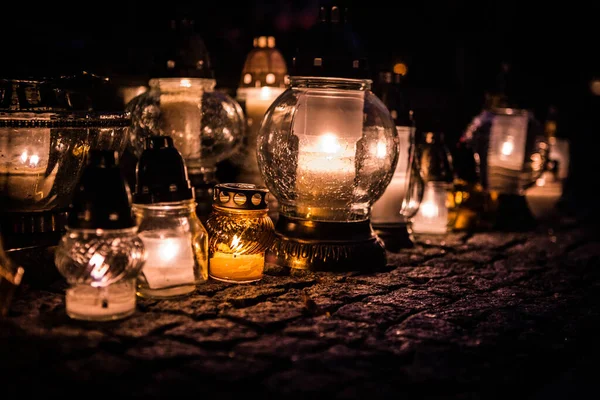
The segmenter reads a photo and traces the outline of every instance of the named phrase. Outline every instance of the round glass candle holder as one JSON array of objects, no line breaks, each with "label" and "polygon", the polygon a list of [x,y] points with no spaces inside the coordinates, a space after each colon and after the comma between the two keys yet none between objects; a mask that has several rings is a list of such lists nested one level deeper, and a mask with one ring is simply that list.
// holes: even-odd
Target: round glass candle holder
[{"label": "round glass candle holder", "polygon": [[253,184],[235,183],[228,183],[215,185],[213,204],[213,211],[207,219],[206,226],[209,233],[209,274],[212,279],[233,283],[245,283],[254,282],[262,279],[265,265],[265,253],[273,241],[274,237],[274,225],[268,214],[267,198],[268,190]]}]

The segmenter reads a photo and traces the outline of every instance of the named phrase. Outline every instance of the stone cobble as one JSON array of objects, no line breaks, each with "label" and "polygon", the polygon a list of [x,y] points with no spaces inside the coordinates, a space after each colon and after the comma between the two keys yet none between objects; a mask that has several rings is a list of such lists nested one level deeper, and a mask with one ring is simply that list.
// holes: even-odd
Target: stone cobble
[{"label": "stone cobble", "polygon": [[185,395],[217,395],[224,399],[258,394],[266,398],[334,398],[338,399],[391,398],[470,399],[512,397],[547,399],[568,389],[571,394],[593,384],[593,369],[600,351],[594,344],[600,331],[600,240],[593,229],[566,224],[529,232],[496,232],[415,237],[416,247],[388,255],[388,266],[378,273],[316,273],[269,268],[263,280],[249,285],[236,285],[210,281],[198,288],[194,295],[178,300],[139,299],[136,314],[120,322],[86,323],[69,320],[64,311],[64,283],[43,289],[24,286],[17,293],[8,316],[0,322],[0,380],[4,394],[21,397],[35,394],[97,396],[111,395],[152,398]]}]

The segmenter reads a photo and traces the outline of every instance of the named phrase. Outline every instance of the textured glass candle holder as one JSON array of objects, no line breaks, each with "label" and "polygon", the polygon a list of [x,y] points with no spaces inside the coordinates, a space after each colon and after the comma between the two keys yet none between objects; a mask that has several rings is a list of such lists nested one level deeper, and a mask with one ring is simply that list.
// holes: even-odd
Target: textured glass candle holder
[{"label": "textured glass candle holder", "polygon": [[215,196],[213,204],[213,211],[207,220],[207,229],[209,233],[209,247],[210,251],[209,266],[210,277],[222,281],[234,283],[248,283],[262,279],[265,263],[265,253],[274,239],[274,228],[272,220],[268,215],[267,199],[268,189],[253,184],[233,183],[215,185]]}]

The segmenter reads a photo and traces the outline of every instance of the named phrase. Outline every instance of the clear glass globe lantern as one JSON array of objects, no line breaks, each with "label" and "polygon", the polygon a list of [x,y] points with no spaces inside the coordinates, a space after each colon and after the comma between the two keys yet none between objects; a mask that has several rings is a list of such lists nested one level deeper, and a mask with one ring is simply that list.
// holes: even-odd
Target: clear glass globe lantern
[{"label": "clear glass globe lantern", "polygon": [[[398,160],[398,136],[394,121],[385,105],[371,92],[371,80],[366,79],[366,62],[344,48],[349,30],[344,17],[345,9],[322,7],[320,17],[314,33],[329,47],[312,47],[294,57],[289,88],[275,100],[264,117],[258,136],[258,165],[266,185],[279,202],[279,215],[275,228],[276,239],[267,257],[267,262],[286,267],[315,270],[346,270],[373,269],[386,265],[386,256],[383,242],[374,232],[370,223],[371,206],[383,193],[390,182]],[[332,36],[323,39],[323,30]]]},{"label": "clear glass globe lantern", "polygon": [[212,209],[212,192],[214,185],[218,182],[216,177],[217,163],[230,157],[243,141],[245,130],[245,119],[243,111],[238,102],[225,93],[214,89],[217,83],[210,68],[210,60],[204,42],[194,31],[192,22],[185,20],[174,25],[172,36],[167,42],[166,48],[167,52],[159,57],[162,61],[149,82],[149,90],[133,98],[126,107],[131,112],[132,124],[130,144],[137,159],[143,151],[146,138],[159,135],[172,137],[175,146],[183,156],[191,182],[196,191],[197,211],[199,217],[207,217]]},{"label": "clear glass globe lantern", "polygon": [[541,177],[547,164],[549,147],[542,125],[531,111],[524,107],[515,94],[518,89],[510,64],[503,64],[501,71],[496,79],[496,87],[488,93],[487,103],[482,111],[472,119],[460,138],[460,142],[465,144],[472,150],[476,160],[477,174],[481,185],[488,194],[493,204],[492,226],[496,229],[517,229],[528,228],[536,223],[526,202],[525,191],[536,183],[537,179]]}]

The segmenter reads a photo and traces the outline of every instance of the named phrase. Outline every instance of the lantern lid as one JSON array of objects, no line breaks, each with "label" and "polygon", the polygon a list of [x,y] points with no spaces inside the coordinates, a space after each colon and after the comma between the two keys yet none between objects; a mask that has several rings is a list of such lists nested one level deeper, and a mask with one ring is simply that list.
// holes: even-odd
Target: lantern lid
[{"label": "lantern lid", "polygon": [[215,185],[213,199],[213,207],[217,207],[229,209],[244,210],[268,210],[267,202],[268,188],[253,184],[241,183],[223,183]]},{"label": "lantern lid", "polygon": [[186,18],[176,19],[170,21],[170,28],[163,37],[163,41],[159,46],[158,54],[155,59],[151,78],[159,78],[178,77],[214,79],[214,74],[211,68],[210,57],[204,41],[200,35],[195,31],[194,21]]},{"label": "lantern lid", "polygon": [[422,131],[418,143],[418,149],[419,169],[422,178],[425,183],[430,182],[441,182],[452,183],[454,179],[453,172],[452,158],[450,152],[445,143],[444,137],[444,133],[440,131]]},{"label": "lantern lid", "polygon": [[0,127],[86,127],[90,126],[107,127],[126,126],[130,125],[130,113],[122,111],[118,104],[115,90],[108,78],[83,71],[76,74],[43,78],[39,77],[27,79],[0,78]]},{"label": "lantern lid", "polygon": [[331,77],[355,79],[368,79],[368,67],[367,60],[349,23],[349,11],[347,7],[342,7],[337,6],[321,6],[317,22],[308,32],[307,36],[300,46],[293,59],[290,69],[290,75],[295,76]]},{"label": "lantern lid", "polygon": [[109,150],[91,149],[87,155],[87,163],[76,186],[71,204],[69,204],[67,225],[69,229],[124,229],[136,226],[131,206],[131,194],[120,169],[116,152]]},{"label": "lantern lid", "polygon": [[287,82],[287,66],[284,58],[280,51],[275,47],[275,36],[260,36],[254,38],[253,44],[253,48],[246,57],[240,80],[239,88],[251,88],[268,86],[271,87],[285,87]]},{"label": "lantern lid", "polygon": [[136,190],[134,194],[134,204],[146,204],[176,202],[194,199],[194,190],[188,177],[186,165],[180,152],[174,147],[173,140],[170,136],[149,136],[145,142],[145,148],[140,157],[137,167],[137,177]]}]

